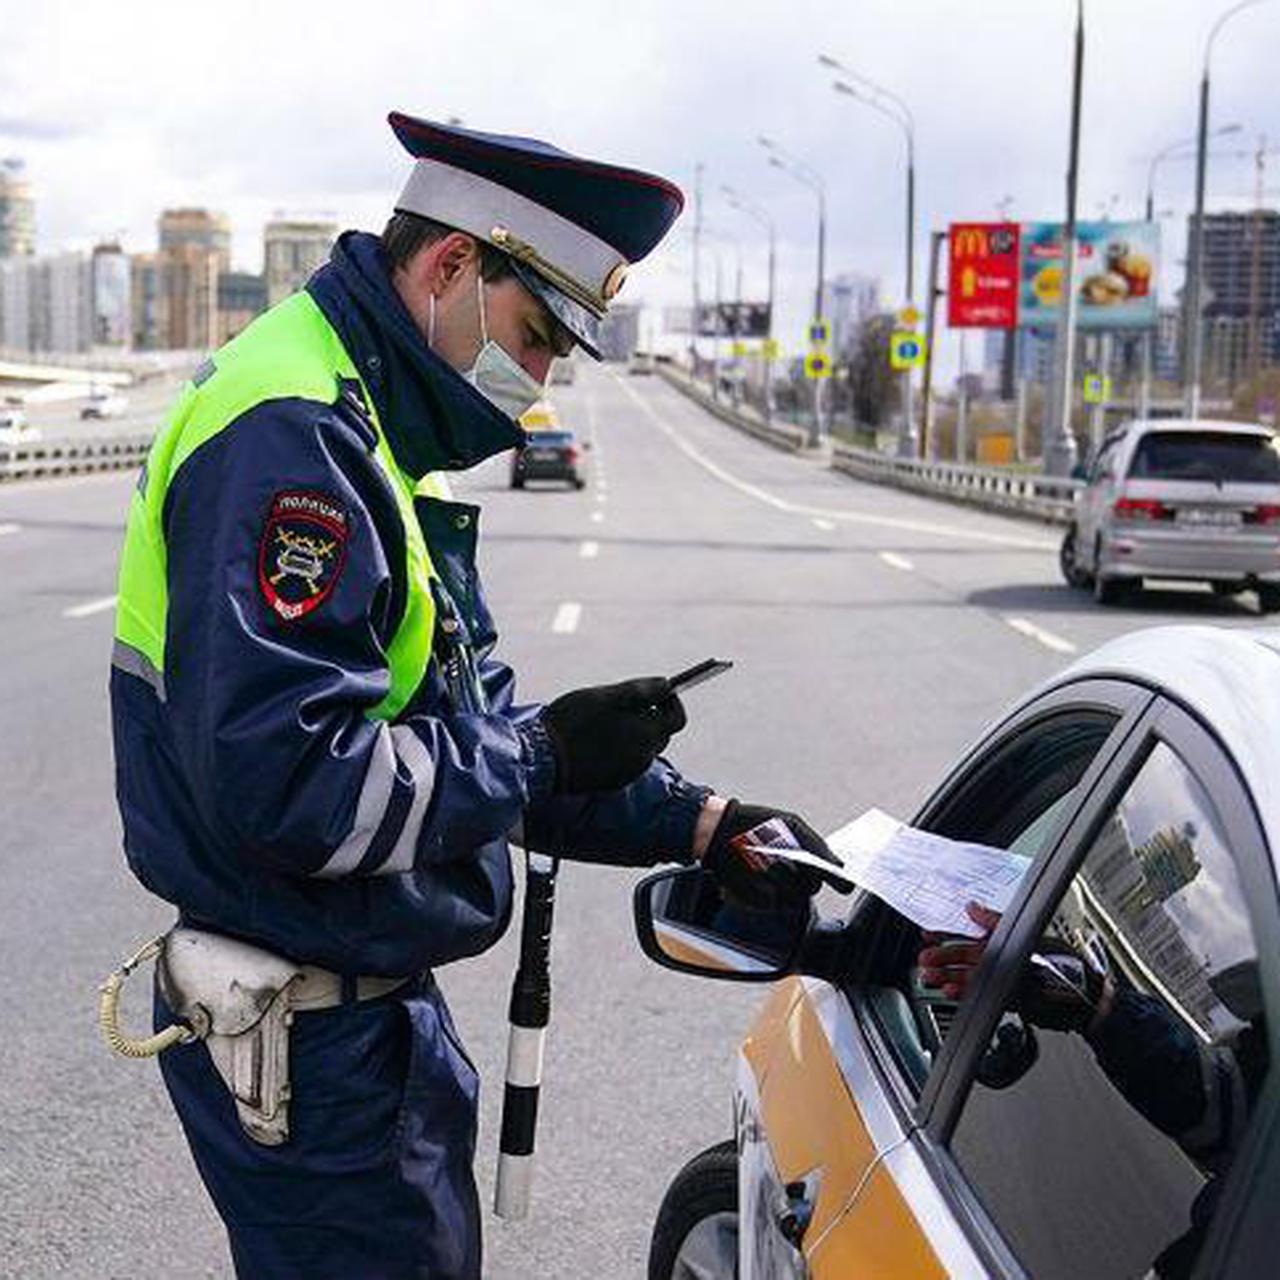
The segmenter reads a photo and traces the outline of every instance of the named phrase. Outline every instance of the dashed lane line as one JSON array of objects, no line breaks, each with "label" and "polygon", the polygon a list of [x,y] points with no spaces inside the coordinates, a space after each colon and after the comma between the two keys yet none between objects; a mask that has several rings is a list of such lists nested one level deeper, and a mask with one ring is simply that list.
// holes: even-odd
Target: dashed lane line
[{"label": "dashed lane line", "polygon": [[8,523],[0,523],[0,536],[15,534],[20,531],[21,527],[18,523],[6,522]]},{"label": "dashed lane line", "polygon": [[580,544],[580,557],[586,559],[597,558],[600,549],[598,541],[586,540]]},{"label": "dashed lane line", "polygon": [[829,532],[834,531],[837,527],[835,522],[826,518],[819,517],[812,520],[813,525],[820,530]]},{"label": "dashed lane line", "polygon": [[909,559],[896,553],[886,551],[879,553],[879,557],[883,562],[891,567],[907,572],[912,571],[914,567],[913,562]]},{"label": "dashed lane line", "polygon": [[604,513],[598,510],[593,512],[592,511],[590,518],[592,522],[599,523],[603,522],[604,518]]},{"label": "dashed lane line", "polygon": [[1005,615],[1004,620],[1009,626],[1023,635],[1039,643],[1052,651],[1065,654],[1077,652],[1077,646],[1070,642],[1038,626],[1025,618]]},{"label": "dashed lane line", "polygon": [[116,605],[117,595],[111,595],[68,607],[62,611],[62,617],[70,619],[78,619],[90,616],[111,609]]},{"label": "dashed lane line", "polygon": [[827,508],[792,502],[774,495],[764,488],[742,480],[712,460],[691,444],[656,411],[650,403],[616,373],[615,378],[625,392],[672,442],[694,462],[716,478],[745,495],[781,511],[837,521],[932,535],[950,540],[961,539],[996,546],[1052,552],[1057,550],[1056,542],[1004,534],[928,521],[877,515],[840,508]]},{"label": "dashed lane line", "polygon": [[582,611],[582,605],[576,602],[563,602],[558,608],[552,623],[552,629],[553,633],[567,634],[575,632],[578,626]]}]

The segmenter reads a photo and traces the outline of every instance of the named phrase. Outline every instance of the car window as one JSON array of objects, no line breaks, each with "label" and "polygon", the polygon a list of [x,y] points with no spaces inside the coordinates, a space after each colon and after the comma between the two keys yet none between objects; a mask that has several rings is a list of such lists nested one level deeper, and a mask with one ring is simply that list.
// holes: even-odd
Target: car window
[{"label": "car window", "polygon": [[1207,431],[1185,432],[1155,432],[1148,433],[1140,440],[1129,469],[1129,477],[1135,479],[1203,480],[1218,482],[1280,483],[1280,453],[1273,438],[1267,436]]},{"label": "car window", "polygon": [[[1054,715],[1025,728],[975,761],[928,824],[929,830],[959,841],[995,846],[1022,855],[1029,867],[1056,829],[1066,809],[1072,808],[1077,785],[1116,725],[1116,716],[1096,710],[1074,710]],[[961,1001],[922,983],[918,961],[922,940],[918,927],[887,909],[886,936],[871,980],[859,985],[868,1007],[903,1073],[909,1089],[918,1094],[960,1010]]]},{"label": "car window", "polygon": [[1094,462],[1089,478],[1089,483],[1094,484],[1105,478],[1109,478],[1113,474],[1118,442],[1112,442],[1102,448]]},{"label": "car window", "polygon": [[1034,949],[1021,965],[1016,991],[981,1059],[951,1139],[952,1154],[1025,1270],[1039,1280],[1187,1275],[1194,1261],[1268,1066],[1256,947],[1224,825],[1206,786],[1170,746],[1159,743],[1096,834]]}]

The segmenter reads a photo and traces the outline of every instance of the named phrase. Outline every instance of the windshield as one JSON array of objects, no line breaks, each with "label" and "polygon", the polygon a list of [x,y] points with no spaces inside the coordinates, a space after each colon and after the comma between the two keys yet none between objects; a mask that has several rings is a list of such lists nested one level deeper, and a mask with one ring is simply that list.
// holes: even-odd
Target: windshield
[{"label": "windshield", "polygon": [[1208,431],[1196,432],[1152,432],[1141,438],[1128,475],[1133,479],[1208,480],[1220,482],[1280,483],[1280,457],[1272,437]]}]

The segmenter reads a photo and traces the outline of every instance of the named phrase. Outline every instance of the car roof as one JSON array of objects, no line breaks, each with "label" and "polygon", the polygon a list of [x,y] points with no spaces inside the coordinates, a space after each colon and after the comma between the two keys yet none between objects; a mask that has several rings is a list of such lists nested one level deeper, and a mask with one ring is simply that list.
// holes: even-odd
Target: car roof
[{"label": "car roof", "polygon": [[1271,429],[1260,423],[1229,420],[1168,418],[1134,420],[1126,429],[1126,433],[1143,434],[1155,431],[1178,433],[1210,432],[1232,434],[1262,435],[1269,436],[1275,434]]},{"label": "car roof", "polygon": [[1180,625],[1141,629],[1112,640],[1074,663],[1025,701],[1030,702],[1048,690],[1084,680],[1112,677],[1143,684],[1179,702],[1210,728],[1234,760],[1258,810],[1274,866],[1280,871],[1280,628],[1223,628],[1200,625]]}]

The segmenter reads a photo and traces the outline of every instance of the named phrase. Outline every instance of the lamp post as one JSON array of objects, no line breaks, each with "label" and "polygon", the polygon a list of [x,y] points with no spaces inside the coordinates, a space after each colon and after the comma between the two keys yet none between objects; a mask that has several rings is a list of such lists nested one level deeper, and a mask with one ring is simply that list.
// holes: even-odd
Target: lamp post
[{"label": "lamp post", "polygon": [[1199,416],[1201,393],[1202,359],[1202,323],[1201,306],[1203,277],[1204,205],[1207,159],[1210,65],[1213,43],[1223,26],[1235,15],[1264,0],[1240,0],[1219,17],[1212,28],[1206,42],[1200,91],[1197,145],[1196,198],[1189,269],[1188,295],[1185,415],[1193,420]]},{"label": "lamp post", "polygon": [[[772,139],[762,136],[757,139],[769,154],[769,163],[810,189],[816,195],[818,208],[817,273],[813,313],[815,322],[821,318],[823,284],[825,268],[825,183],[816,170],[791,155]],[[825,432],[822,379],[814,379],[814,423],[807,443],[812,447],[819,445]]]},{"label": "lamp post", "polygon": [[[1154,197],[1155,181],[1158,168],[1161,163],[1183,149],[1196,145],[1198,139],[1191,137],[1170,143],[1152,156],[1148,166],[1145,203],[1145,220],[1149,223],[1155,222]],[[1138,417],[1145,420],[1150,413],[1155,335],[1149,330],[1144,336],[1142,351],[1142,364],[1138,406]],[[1210,136],[1215,138],[1242,132],[1242,126],[1236,122],[1214,130]]]},{"label": "lamp post", "polygon": [[[773,337],[776,273],[776,237],[775,226],[771,218],[759,207],[746,200],[728,186],[722,186],[722,191],[731,207],[753,219],[768,232],[768,322],[766,340],[771,346]],[[764,392],[765,418],[771,418],[773,411],[772,382],[772,355],[767,353],[764,362]]]},{"label": "lamp post", "polygon": [[1073,65],[1072,100],[1067,181],[1067,210],[1062,239],[1062,298],[1055,348],[1053,392],[1053,410],[1050,420],[1051,438],[1044,444],[1044,465],[1046,474],[1065,476],[1073,471],[1077,455],[1076,444],[1071,428],[1072,387],[1075,326],[1078,301],[1075,288],[1076,214],[1084,42],[1083,0],[1078,0]]},{"label": "lamp post", "polygon": [[[902,130],[906,147],[905,271],[905,301],[908,306],[914,307],[915,140],[915,128],[912,113],[904,100],[865,76],[847,67],[828,55],[819,55],[818,62],[825,67],[839,71],[847,78],[833,81],[835,91],[863,103],[888,118]],[[898,454],[902,457],[915,457],[918,447],[914,410],[914,375],[910,368],[903,373],[903,419],[898,441]]]}]

